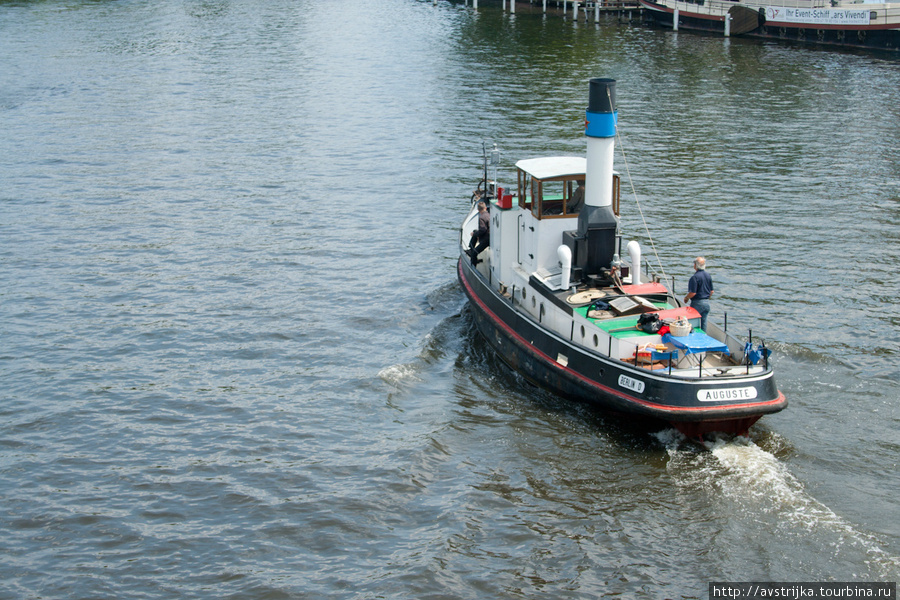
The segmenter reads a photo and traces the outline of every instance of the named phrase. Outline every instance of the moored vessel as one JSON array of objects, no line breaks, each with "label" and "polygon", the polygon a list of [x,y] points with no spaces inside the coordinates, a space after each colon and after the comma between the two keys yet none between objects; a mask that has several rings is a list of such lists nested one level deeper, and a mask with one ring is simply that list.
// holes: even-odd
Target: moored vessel
[{"label": "moored vessel", "polygon": [[836,46],[865,48],[900,52],[900,2],[874,3],[849,0],[774,0],[770,2],[763,0],[698,0],[689,2],[681,0],[640,0],[645,22],[669,28],[705,31],[727,35],[767,38]]},{"label": "moored vessel", "polygon": [[677,297],[665,277],[652,272],[642,259],[641,245],[635,240],[626,241],[620,226],[620,176],[613,170],[617,119],[614,79],[591,79],[585,122],[586,157],[556,156],[523,159],[516,163],[517,182],[507,187],[488,177],[488,162],[499,163],[498,151],[485,158],[484,176],[460,231],[459,280],[468,298],[479,331],[508,365],[539,386],[627,417],[669,423],[689,437],[715,432],[744,434],[762,415],[782,410],[788,403],[775,384],[769,348],[738,337],[712,322],[701,329],[701,315]]}]

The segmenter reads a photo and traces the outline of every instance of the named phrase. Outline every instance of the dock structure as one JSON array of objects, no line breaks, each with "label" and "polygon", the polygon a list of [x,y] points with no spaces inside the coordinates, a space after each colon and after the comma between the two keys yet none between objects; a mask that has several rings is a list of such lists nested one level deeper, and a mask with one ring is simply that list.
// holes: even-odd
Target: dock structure
[{"label": "dock structure", "polygon": [[[638,0],[526,0],[500,0],[503,10],[515,15],[517,6],[521,9],[527,6],[526,11],[531,12],[542,11],[545,15],[549,12],[576,20],[590,21],[592,14],[595,22],[599,22],[601,13],[618,13],[622,14],[641,10]],[[478,9],[479,1],[483,3],[489,0],[471,0],[473,8]],[[470,0],[464,0],[465,4],[469,6]]]}]

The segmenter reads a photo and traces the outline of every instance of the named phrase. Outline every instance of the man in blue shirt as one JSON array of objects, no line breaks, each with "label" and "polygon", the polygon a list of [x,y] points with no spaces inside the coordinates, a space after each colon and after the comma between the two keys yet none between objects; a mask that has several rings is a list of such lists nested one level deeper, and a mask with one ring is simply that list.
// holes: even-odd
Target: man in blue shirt
[{"label": "man in blue shirt", "polygon": [[709,300],[714,292],[712,279],[705,269],[706,263],[704,257],[698,257],[693,260],[693,265],[695,272],[690,279],[688,285],[688,293],[683,300],[686,302],[690,301],[690,305],[700,313],[701,319],[700,330],[706,331],[707,316],[710,310]]}]

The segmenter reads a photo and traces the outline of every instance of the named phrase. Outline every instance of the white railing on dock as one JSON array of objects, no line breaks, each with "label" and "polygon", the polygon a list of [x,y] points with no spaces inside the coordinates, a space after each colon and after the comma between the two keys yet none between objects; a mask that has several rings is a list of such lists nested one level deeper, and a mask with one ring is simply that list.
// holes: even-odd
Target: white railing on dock
[{"label": "white railing on dock", "polygon": [[[858,2],[845,2],[838,7],[829,0],[741,0],[741,5],[753,8],[777,7],[782,8],[798,8],[821,9],[841,8],[857,10],[864,9],[869,10],[872,16],[871,20],[874,24],[889,21],[900,22],[900,2],[879,4],[873,4]],[[684,11],[720,16],[726,15],[737,2],[729,0],[704,0],[700,2],[694,2],[686,0],[678,0],[665,3],[671,7]]]}]

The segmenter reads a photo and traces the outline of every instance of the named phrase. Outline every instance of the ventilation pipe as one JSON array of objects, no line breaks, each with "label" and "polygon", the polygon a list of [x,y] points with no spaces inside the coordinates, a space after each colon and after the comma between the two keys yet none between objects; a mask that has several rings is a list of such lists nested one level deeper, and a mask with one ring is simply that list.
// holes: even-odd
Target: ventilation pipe
[{"label": "ventilation pipe", "polygon": [[560,282],[561,289],[569,289],[572,263],[572,252],[569,247],[565,245],[560,245],[557,250],[558,255],[562,269],[561,276],[561,284]]},{"label": "ventilation pipe", "polygon": [[641,283],[641,278],[640,274],[641,268],[641,248],[639,242],[632,240],[627,243],[626,249],[631,259],[631,282],[633,285],[637,285]]}]

